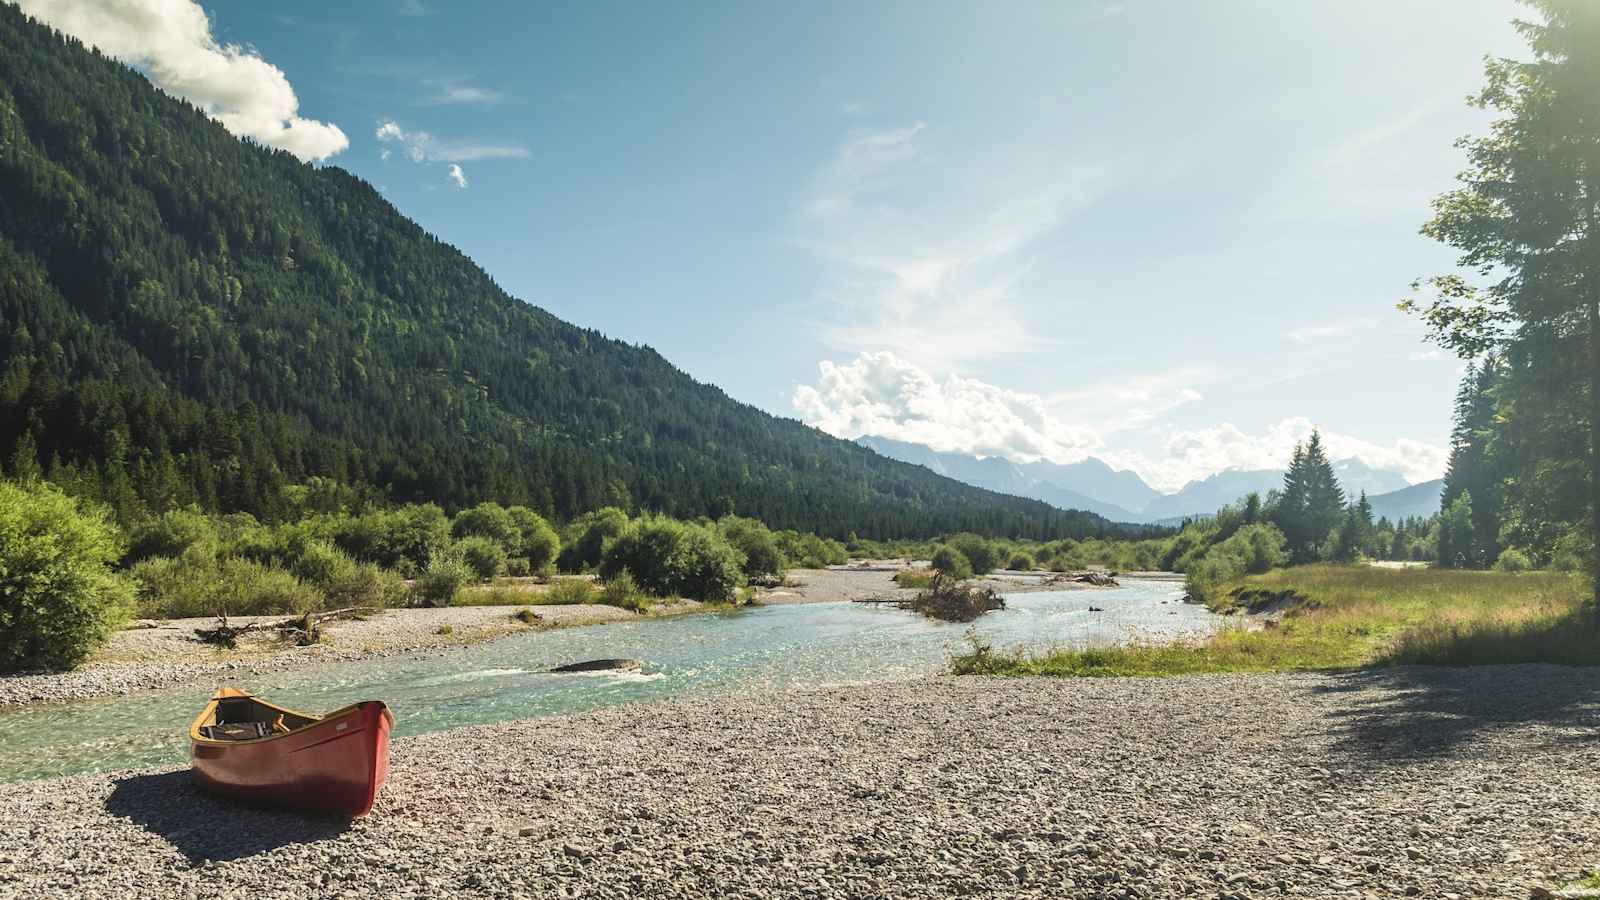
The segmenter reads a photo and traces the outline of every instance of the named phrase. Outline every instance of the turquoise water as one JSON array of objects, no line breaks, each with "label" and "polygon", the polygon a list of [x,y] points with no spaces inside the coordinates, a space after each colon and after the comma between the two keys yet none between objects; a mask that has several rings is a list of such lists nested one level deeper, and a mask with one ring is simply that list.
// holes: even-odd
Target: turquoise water
[{"label": "turquoise water", "polygon": [[[382,698],[394,709],[397,735],[569,712],[690,693],[756,687],[820,686],[914,677],[941,671],[952,653],[965,649],[969,630],[994,646],[1084,646],[1207,632],[1216,618],[1199,607],[1182,604],[1180,583],[1130,580],[1117,589],[1009,595],[1007,609],[990,613],[971,626],[933,622],[908,611],[860,604],[832,603],[761,607],[741,611],[528,633],[427,658],[391,658],[322,665],[255,677],[238,685],[286,706],[324,712],[363,698]],[[183,762],[185,729],[214,688],[192,687],[0,713],[0,781]],[[644,660],[644,673],[553,675],[546,670],[565,662],[608,656]]]}]

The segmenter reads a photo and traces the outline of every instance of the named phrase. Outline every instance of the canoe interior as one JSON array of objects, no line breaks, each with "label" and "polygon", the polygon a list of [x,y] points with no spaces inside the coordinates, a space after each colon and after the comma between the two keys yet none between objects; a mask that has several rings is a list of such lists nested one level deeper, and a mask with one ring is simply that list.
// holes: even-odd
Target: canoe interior
[{"label": "canoe interior", "polygon": [[275,731],[282,733],[292,732],[316,723],[321,718],[277,707],[247,695],[243,696],[222,696],[215,699],[204,716],[196,724],[196,729],[201,736],[213,739],[229,739],[225,734],[226,729],[217,726],[262,724],[269,727],[269,733]]}]

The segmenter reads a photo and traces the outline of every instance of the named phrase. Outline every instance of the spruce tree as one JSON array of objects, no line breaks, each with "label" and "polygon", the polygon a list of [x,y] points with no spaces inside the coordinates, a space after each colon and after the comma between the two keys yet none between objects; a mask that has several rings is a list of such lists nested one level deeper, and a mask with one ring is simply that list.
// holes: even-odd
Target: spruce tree
[{"label": "spruce tree", "polygon": [[1318,431],[1314,431],[1305,448],[1303,461],[1304,473],[1306,535],[1309,550],[1314,556],[1338,525],[1345,514],[1344,494],[1332,465],[1326,454]]}]

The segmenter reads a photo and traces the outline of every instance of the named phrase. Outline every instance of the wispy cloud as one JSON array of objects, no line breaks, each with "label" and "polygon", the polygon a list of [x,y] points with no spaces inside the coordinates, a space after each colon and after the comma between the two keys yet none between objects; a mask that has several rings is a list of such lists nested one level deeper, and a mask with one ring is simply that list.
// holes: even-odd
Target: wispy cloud
[{"label": "wispy cloud", "polygon": [[461,166],[457,164],[450,164],[448,168],[448,176],[458,189],[465,189],[469,186]]},{"label": "wispy cloud", "polygon": [[441,161],[446,162],[467,162],[481,160],[509,158],[526,158],[531,154],[525,146],[466,140],[442,139],[426,131],[408,131],[392,120],[383,120],[376,129],[375,137],[381,142],[397,145],[415,162]]},{"label": "wispy cloud", "polygon": [[431,106],[444,105],[467,105],[492,106],[503,101],[504,95],[498,90],[465,84],[451,84],[442,86],[421,101],[421,105]]},{"label": "wispy cloud", "polygon": [[1118,185],[1128,172],[1121,165],[1024,156],[1010,159],[958,160],[938,146],[927,123],[917,122],[899,127],[851,134],[821,169],[797,218],[797,243],[825,261],[832,277],[824,292],[823,339],[846,351],[889,349],[904,358],[947,366],[1000,354],[1042,350],[1061,343],[1037,325],[1032,306],[1059,305],[1060,295],[1034,296],[1026,289],[1041,239],[1063,224],[1071,213],[1090,204]]},{"label": "wispy cloud", "polygon": [[422,0],[400,0],[396,5],[396,10],[400,15],[410,17],[421,17],[433,15],[436,11]]},{"label": "wispy cloud", "polygon": [[1296,343],[1309,344],[1348,338],[1377,327],[1381,323],[1377,317],[1355,317],[1334,321],[1305,325],[1290,330],[1285,336]]},{"label": "wispy cloud", "polygon": [[204,10],[192,0],[84,0],[68,3],[45,0],[20,0],[21,10],[117,58],[142,68],[157,86],[204,109],[231,132],[292,153],[303,160],[323,160],[349,147],[348,138],[337,125],[300,117],[298,99],[285,74],[252,49],[235,44],[219,44],[211,32],[211,24]]}]

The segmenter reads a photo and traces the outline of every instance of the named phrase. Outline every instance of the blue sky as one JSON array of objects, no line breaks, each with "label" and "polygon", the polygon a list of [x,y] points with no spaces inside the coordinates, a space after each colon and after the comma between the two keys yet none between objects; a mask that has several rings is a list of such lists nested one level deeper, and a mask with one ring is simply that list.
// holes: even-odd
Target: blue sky
[{"label": "blue sky", "polygon": [[1483,124],[1462,100],[1479,82],[1483,55],[1520,52],[1510,21],[1521,9],[1502,0],[1123,2],[1005,3],[486,4],[465,2],[205,3],[203,17],[191,0],[24,2],[22,6],[144,68],[155,80],[209,108],[231,128],[368,178],[403,212],[474,258],[511,293],[574,322],[653,348],[739,399],[850,436],[864,431],[1014,459],[1102,457],[1168,490],[1221,468],[1278,465],[1313,423],[1331,434],[1334,450],[1423,479],[1440,473],[1458,364],[1421,343],[1421,329],[1393,309],[1412,279],[1449,269],[1451,254],[1417,235],[1430,196],[1448,187],[1462,160],[1451,141]]}]

